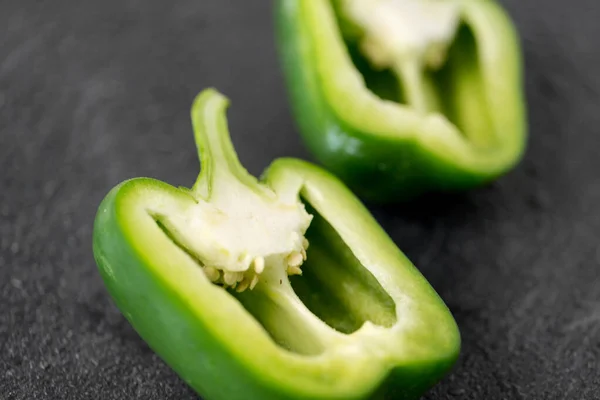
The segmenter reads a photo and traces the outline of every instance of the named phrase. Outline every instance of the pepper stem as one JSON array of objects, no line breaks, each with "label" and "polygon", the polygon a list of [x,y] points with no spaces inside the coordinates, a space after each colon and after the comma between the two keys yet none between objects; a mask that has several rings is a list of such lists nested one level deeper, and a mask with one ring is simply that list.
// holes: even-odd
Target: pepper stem
[{"label": "pepper stem", "polygon": [[193,187],[193,192],[208,201],[210,198],[235,182],[251,188],[257,189],[259,186],[256,178],[249,174],[240,162],[232,144],[229,132],[226,111],[229,105],[229,100],[215,89],[209,88],[201,92],[194,101],[191,112],[191,116],[195,139],[201,166],[201,170],[196,182]]},{"label": "pepper stem", "polygon": [[306,258],[306,247],[304,235],[312,219],[298,198],[282,199],[269,187],[262,184],[241,165],[230,137],[226,114],[229,100],[214,89],[206,89],[197,96],[192,107],[191,115],[195,138],[201,165],[201,171],[192,189],[186,192],[196,198],[196,203],[184,211],[161,218],[161,223],[183,249],[199,261],[206,276],[210,281],[238,291],[243,291],[265,283],[271,272],[277,272],[284,276],[302,273],[300,267]]}]

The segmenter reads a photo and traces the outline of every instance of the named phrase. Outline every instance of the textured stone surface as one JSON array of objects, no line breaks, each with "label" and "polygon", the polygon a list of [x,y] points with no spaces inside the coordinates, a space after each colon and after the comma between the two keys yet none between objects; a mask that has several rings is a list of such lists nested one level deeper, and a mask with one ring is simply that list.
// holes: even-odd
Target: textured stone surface
[{"label": "textured stone surface", "polygon": [[[231,98],[230,127],[243,163],[256,175],[274,158],[282,155],[309,158],[292,126],[273,46],[270,2],[213,0],[161,0],[51,1],[0,1],[0,399],[195,399],[193,392],[142,342],[112,304],[97,273],[91,253],[91,227],[96,208],[109,189],[124,178],[149,175],[177,185],[193,183],[198,167],[187,113],[193,96],[205,86],[215,86]],[[462,355],[453,373],[425,397],[429,399],[596,399],[600,397],[600,139],[600,54],[598,50],[600,7],[595,0],[504,1],[523,35],[532,138],[526,158],[518,169],[491,187],[455,197],[434,196],[405,206],[373,208],[376,217],[445,299],[460,325],[464,341]]]}]

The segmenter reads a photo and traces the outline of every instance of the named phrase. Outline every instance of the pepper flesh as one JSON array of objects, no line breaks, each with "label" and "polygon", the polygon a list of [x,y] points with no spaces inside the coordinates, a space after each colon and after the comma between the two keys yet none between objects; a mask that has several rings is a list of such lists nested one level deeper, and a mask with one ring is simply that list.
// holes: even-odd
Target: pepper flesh
[{"label": "pepper flesh", "polygon": [[516,31],[503,9],[494,0],[276,0],[276,32],[282,67],[296,123],[309,149],[320,163],[339,177],[354,191],[367,200],[379,202],[406,200],[430,191],[462,191],[489,183],[511,170],[523,156],[527,135],[522,76],[521,52]]},{"label": "pepper flesh", "polygon": [[[420,273],[400,251],[357,198],[335,176],[305,161],[281,158],[272,163],[259,183],[240,165],[230,141],[226,121],[227,98],[209,88],[196,99],[192,113],[202,168],[193,189],[177,188],[150,178],[129,179],[114,188],[101,203],[94,226],[94,255],[105,285],[121,312],[141,336],[191,387],[207,400],[344,399],[390,398],[417,399],[452,367],[461,348],[457,325],[446,306]],[[247,209],[277,235],[255,233],[232,242],[208,229],[198,230],[184,225],[220,224],[222,215],[237,216],[247,200],[261,203]],[[258,283],[240,292],[206,272],[207,265],[217,265],[222,272],[239,268],[237,253],[251,252],[242,271],[256,271],[256,258],[264,259]],[[289,259],[299,249],[304,263],[299,274],[289,273]],[[211,250],[199,242],[213,243],[219,237],[225,256],[218,247]],[[237,220],[236,225],[247,223],[251,218]]]}]

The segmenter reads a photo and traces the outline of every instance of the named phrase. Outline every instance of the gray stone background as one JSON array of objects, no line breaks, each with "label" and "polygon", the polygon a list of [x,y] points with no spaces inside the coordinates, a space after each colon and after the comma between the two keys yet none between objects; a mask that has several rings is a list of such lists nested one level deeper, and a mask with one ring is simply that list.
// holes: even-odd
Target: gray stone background
[{"label": "gray stone background", "polygon": [[[273,43],[270,2],[233,0],[52,0],[0,0],[0,399],[195,399],[193,392],[144,344],[112,304],[98,275],[91,253],[91,226],[98,204],[110,188],[125,178],[148,175],[178,185],[192,184],[198,169],[188,114],[193,95],[208,86],[215,86],[233,100],[229,115],[233,139],[243,163],[256,175],[276,156],[295,156],[310,159],[292,124]],[[431,196],[415,203],[371,209],[402,250],[413,260],[452,309],[463,334],[463,352],[454,372],[424,397],[428,399],[600,399],[600,34],[600,4],[595,0],[504,0],[523,37],[531,134],[527,157],[516,170],[492,186],[460,196]]]}]

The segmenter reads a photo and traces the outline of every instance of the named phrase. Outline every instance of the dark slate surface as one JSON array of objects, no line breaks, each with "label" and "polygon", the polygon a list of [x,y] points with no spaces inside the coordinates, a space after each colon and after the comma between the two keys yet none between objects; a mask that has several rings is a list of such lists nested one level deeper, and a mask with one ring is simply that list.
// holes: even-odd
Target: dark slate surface
[{"label": "dark slate surface", "polygon": [[[126,178],[145,175],[184,185],[193,182],[198,167],[187,113],[193,96],[205,86],[215,86],[231,97],[230,126],[243,163],[256,175],[274,158],[282,155],[309,158],[293,128],[274,51],[269,2],[222,0],[160,0],[50,1],[23,0],[0,2],[0,399],[195,399],[193,392],[140,340],[111,302],[96,271],[91,252],[92,219],[100,200],[112,186]],[[523,35],[532,138],[526,158],[518,169],[491,187],[462,196],[437,196],[407,205],[373,209],[378,219],[444,298],[455,315],[465,340],[462,355],[453,373],[427,395],[425,399],[600,399],[600,131],[600,7],[596,0],[547,0],[543,2],[510,0],[505,3]]]}]

